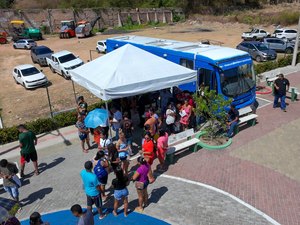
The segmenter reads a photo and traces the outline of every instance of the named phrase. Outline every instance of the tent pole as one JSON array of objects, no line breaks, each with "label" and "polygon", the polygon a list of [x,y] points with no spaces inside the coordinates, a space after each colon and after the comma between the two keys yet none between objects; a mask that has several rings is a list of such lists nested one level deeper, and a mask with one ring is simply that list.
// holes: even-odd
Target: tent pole
[{"label": "tent pole", "polygon": [[75,89],[74,81],[72,80],[73,93],[74,95],[75,101],[77,104],[77,101]]},{"label": "tent pole", "polygon": [[[110,119],[109,118],[110,113],[109,112],[107,100],[106,102],[105,100],[105,104],[108,115],[108,120]],[[109,132],[111,138],[113,138],[112,135],[111,126],[109,121],[108,121]]]}]

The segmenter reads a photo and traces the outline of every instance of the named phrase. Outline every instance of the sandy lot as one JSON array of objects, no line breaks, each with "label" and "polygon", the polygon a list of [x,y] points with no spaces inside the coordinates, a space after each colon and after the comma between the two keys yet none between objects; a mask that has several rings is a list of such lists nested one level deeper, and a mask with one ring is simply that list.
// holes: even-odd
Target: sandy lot
[{"label": "sandy lot", "polygon": [[[45,88],[40,88],[33,90],[25,90],[21,85],[17,85],[14,81],[11,74],[14,67],[20,64],[32,63],[30,56],[30,51],[13,49],[12,43],[1,46],[0,64],[1,72],[0,106],[2,109],[3,122],[5,126],[9,126],[42,117],[46,117],[50,115],[49,107]],[[217,22],[210,22],[188,21],[187,22],[175,25],[156,28],[152,28],[131,33],[130,34],[177,40],[198,42],[204,39],[209,39],[216,43],[222,43],[223,46],[235,47],[241,40],[240,36],[242,32],[249,29],[249,25],[239,24],[224,24]],[[73,38],[60,40],[57,36],[47,36],[45,40],[38,42],[38,45],[46,45],[55,51],[68,50],[79,56],[86,62],[89,58],[89,50],[94,50],[96,45],[96,40],[105,39],[114,35],[96,35],[96,36],[84,39]],[[75,107],[74,95],[71,81],[66,80],[57,74],[53,74],[48,67],[43,67],[43,71],[46,75],[51,83],[49,89],[53,111],[58,111],[68,109]],[[76,93],[79,95],[84,95],[89,104],[100,101],[87,91],[75,84]],[[93,58],[98,57],[98,53],[92,52]],[[266,27],[269,32],[273,31],[273,27]]]}]

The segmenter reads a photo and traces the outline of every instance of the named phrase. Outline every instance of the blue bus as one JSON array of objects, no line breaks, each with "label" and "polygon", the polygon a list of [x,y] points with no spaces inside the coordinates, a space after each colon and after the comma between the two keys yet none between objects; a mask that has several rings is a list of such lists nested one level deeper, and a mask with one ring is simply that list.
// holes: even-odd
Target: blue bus
[{"label": "blue bus", "polygon": [[246,52],[231,48],[206,44],[161,39],[139,36],[120,36],[107,39],[106,42],[108,53],[127,44],[131,44],[144,50],[178,64],[198,71],[197,82],[186,84],[178,87],[182,90],[186,90],[194,92],[202,85],[208,86],[210,90],[216,90],[218,93],[223,95],[225,99],[233,98],[233,103],[238,109],[253,104],[255,100],[256,83],[252,60],[250,55]]}]

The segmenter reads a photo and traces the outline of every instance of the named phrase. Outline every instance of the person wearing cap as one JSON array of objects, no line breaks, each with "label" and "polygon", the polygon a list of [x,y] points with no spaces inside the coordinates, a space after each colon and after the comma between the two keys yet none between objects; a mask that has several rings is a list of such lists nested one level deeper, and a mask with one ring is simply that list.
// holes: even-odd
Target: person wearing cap
[{"label": "person wearing cap", "polygon": [[290,84],[288,79],[284,78],[284,76],[283,74],[279,74],[277,79],[275,80],[274,85],[274,99],[273,108],[276,108],[278,104],[278,100],[280,99],[280,107],[282,111],[286,112],[286,105],[285,101],[286,97],[286,93],[289,89]]},{"label": "person wearing cap", "polygon": [[29,222],[30,220],[30,225],[49,225],[51,224],[47,222],[43,222],[41,217],[40,213],[36,212],[33,212],[30,216]]},{"label": "person wearing cap", "polygon": [[238,125],[237,124],[239,119],[239,113],[238,111],[232,103],[230,106],[230,109],[228,113],[227,129],[227,137],[230,138],[233,136],[234,127]]},{"label": "person wearing cap", "polygon": [[104,219],[105,215],[102,211],[102,200],[100,190],[100,185],[101,185],[97,177],[92,171],[93,167],[93,163],[90,161],[86,161],[84,165],[85,169],[82,170],[80,174],[82,179],[85,192],[85,193],[87,197],[87,209],[91,211],[92,211],[92,207],[95,203],[98,212],[100,216],[99,215],[99,219]]}]

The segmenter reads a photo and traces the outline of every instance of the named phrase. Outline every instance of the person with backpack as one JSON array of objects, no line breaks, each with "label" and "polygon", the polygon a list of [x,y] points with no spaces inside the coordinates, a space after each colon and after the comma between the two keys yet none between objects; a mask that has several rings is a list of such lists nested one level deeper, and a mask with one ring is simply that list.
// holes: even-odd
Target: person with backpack
[{"label": "person with backpack", "polygon": [[97,153],[93,160],[94,170],[94,172],[97,177],[100,184],[100,190],[102,197],[103,201],[105,201],[107,197],[105,194],[105,185],[107,184],[108,176],[108,172],[107,170],[109,166],[109,164],[106,158],[105,159],[105,155],[104,151],[101,150],[97,152]]},{"label": "person with backpack", "polygon": [[124,216],[127,217],[128,207],[128,197],[129,193],[127,187],[129,183],[129,181],[128,177],[124,175],[123,170],[119,167],[118,166],[115,172],[116,176],[116,178],[112,180],[112,185],[114,189],[114,206],[113,215],[116,216],[118,215],[117,210],[119,206],[119,201],[122,200],[124,205]]},{"label": "person with backpack", "polygon": [[5,191],[9,193],[12,198],[20,205],[19,198],[19,190],[18,190],[21,185],[21,183],[19,179],[16,175],[18,172],[18,170],[15,164],[7,161],[6,159],[2,159],[0,162],[0,178],[3,178],[3,186]]},{"label": "person with backpack", "polygon": [[125,112],[123,116],[123,119],[121,123],[121,128],[125,136],[127,142],[128,148],[128,152],[131,157],[133,154],[132,150],[133,132],[134,128],[132,122],[129,118],[129,116],[127,112]]},{"label": "person with backpack", "polygon": [[95,203],[99,215],[99,219],[102,219],[107,215],[103,213],[102,208],[102,199],[101,194],[99,190],[101,185],[96,175],[92,171],[93,167],[93,163],[90,161],[86,161],[84,165],[85,170],[84,168],[80,173],[80,177],[81,176],[85,193],[87,197],[87,209],[91,211],[92,211],[92,207]]}]

